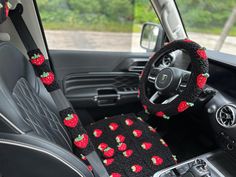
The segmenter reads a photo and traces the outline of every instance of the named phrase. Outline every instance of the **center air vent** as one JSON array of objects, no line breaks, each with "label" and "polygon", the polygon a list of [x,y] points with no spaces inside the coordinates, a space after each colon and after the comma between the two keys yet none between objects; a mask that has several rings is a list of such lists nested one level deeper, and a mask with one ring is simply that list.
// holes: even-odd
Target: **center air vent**
[{"label": "center air vent", "polygon": [[236,123],[235,116],[236,110],[236,106],[232,105],[225,105],[218,109],[218,110],[216,114],[216,118],[218,123],[222,126],[228,128],[229,128],[235,125]]}]

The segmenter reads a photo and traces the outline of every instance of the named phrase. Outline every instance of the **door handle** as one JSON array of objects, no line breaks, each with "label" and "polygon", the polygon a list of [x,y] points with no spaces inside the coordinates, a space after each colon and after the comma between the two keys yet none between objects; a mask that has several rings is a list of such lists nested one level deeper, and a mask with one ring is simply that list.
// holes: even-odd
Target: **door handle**
[{"label": "door handle", "polygon": [[99,107],[100,106],[109,106],[116,105],[117,101],[120,100],[120,96],[117,92],[116,89],[112,88],[104,88],[102,89],[98,89],[97,92],[98,93],[95,97],[94,95],[94,101],[96,101]]}]

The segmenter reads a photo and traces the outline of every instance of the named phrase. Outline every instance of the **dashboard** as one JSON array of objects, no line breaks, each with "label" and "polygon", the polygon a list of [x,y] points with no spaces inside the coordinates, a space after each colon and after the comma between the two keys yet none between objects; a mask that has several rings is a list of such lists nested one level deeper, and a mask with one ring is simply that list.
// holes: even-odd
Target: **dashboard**
[{"label": "dashboard", "polygon": [[209,85],[214,88],[221,92],[228,95],[232,97],[236,97],[236,80],[235,82],[236,76],[236,68],[231,67],[226,65],[223,66],[214,62],[210,62],[209,68],[210,74],[210,76],[208,80],[208,85]]},{"label": "dashboard", "polygon": [[[235,82],[236,76],[236,66],[233,66],[225,63],[221,63],[210,59],[209,63],[209,72],[210,76],[207,83],[209,86],[217,90],[226,95],[236,98],[236,80]],[[167,67],[171,66],[186,70],[187,68],[189,71],[190,65],[190,59],[188,55],[180,51],[176,51],[167,55],[162,58],[161,65]]]},{"label": "dashboard", "polygon": [[[213,129],[216,141],[224,150],[229,152],[236,159],[236,56],[211,51],[208,55],[209,59],[209,72],[210,76],[208,80],[206,89],[204,94],[207,94],[207,90],[211,90],[214,95],[207,100],[201,100],[201,96],[198,102],[202,102],[203,107],[196,108],[197,112],[192,112],[190,113],[198,118],[196,119],[207,120],[210,124],[209,129]],[[172,53],[167,57],[163,57],[161,63],[163,66],[163,63],[168,63],[166,61],[168,57],[172,59],[169,66],[177,67],[183,69],[190,69],[190,59],[188,55],[183,52],[181,54],[177,51]],[[198,111],[203,108],[205,111]]]},{"label": "dashboard", "polygon": [[[206,90],[211,90],[215,93],[210,99],[203,103],[204,111],[200,113],[201,118],[207,120],[210,124],[209,129],[213,129],[216,141],[222,149],[229,152],[236,159],[236,58],[235,56],[221,53],[212,51],[207,52],[209,59],[209,72],[210,76],[208,79]],[[185,62],[179,61],[174,65],[179,67],[183,68],[189,67],[190,59],[186,57],[184,57]],[[180,62],[182,64],[177,64]]]},{"label": "dashboard", "polygon": [[190,64],[190,59],[189,55],[185,53],[180,50],[175,50],[177,51],[172,52],[169,54],[168,54],[161,58],[161,62],[159,64],[164,67],[176,67],[182,69],[188,69]]}]

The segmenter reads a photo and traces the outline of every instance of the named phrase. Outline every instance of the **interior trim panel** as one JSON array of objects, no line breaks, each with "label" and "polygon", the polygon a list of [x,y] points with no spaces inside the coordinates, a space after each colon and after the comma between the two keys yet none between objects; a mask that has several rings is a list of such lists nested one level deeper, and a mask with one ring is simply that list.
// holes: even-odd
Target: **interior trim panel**
[{"label": "interior trim panel", "polygon": [[87,73],[82,73],[67,75],[63,81],[64,85],[63,86],[64,92],[67,98],[73,103],[77,105],[88,107],[97,106],[109,106],[122,104],[130,102],[138,101],[137,95],[138,91],[139,76],[137,73],[119,72],[91,72]]}]

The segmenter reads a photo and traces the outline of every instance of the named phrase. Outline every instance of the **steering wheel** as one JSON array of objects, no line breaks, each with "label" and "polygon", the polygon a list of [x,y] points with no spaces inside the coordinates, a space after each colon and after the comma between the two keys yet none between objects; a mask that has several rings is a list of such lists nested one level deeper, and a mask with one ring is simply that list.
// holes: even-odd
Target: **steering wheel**
[{"label": "steering wheel", "polygon": [[[188,39],[182,40],[177,40],[170,43],[165,46],[153,55],[148,62],[145,67],[140,77],[139,90],[139,96],[144,108],[147,113],[155,114],[156,116],[161,117],[168,119],[172,116],[184,111],[190,107],[194,106],[195,101],[197,100],[203,89],[209,76],[208,72],[209,70],[208,58],[206,54],[205,49],[198,44]],[[181,69],[174,67],[159,67],[162,58],[168,54],[177,50],[181,50],[186,52],[190,56],[191,60],[191,67],[190,71]]]}]

